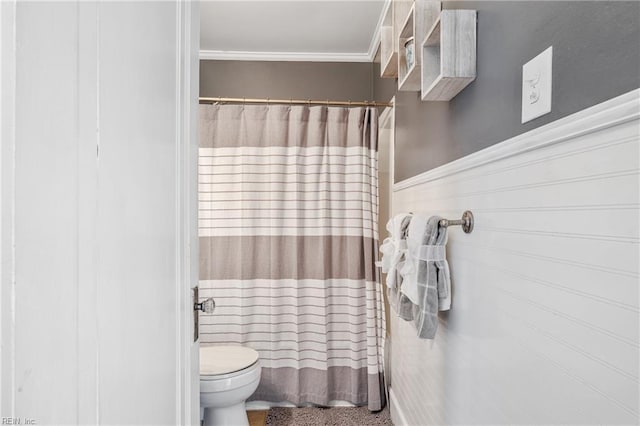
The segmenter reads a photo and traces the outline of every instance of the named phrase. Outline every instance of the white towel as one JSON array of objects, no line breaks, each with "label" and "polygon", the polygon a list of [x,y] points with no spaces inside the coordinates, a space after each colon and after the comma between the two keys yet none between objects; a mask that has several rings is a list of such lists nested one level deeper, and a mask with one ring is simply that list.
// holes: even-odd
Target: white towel
[{"label": "white towel", "polygon": [[423,244],[423,240],[427,225],[428,217],[424,215],[415,214],[413,217],[409,226],[407,241],[407,252],[405,256],[406,260],[404,264],[399,270],[403,279],[401,291],[414,305],[420,306],[421,302],[418,292],[418,265],[420,254],[420,248]]},{"label": "white towel", "polygon": [[382,268],[382,272],[387,274],[386,283],[389,288],[396,288],[396,271],[399,262],[406,250],[406,241],[402,239],[402,224],[404,219],[411,214],[404,213],[393,216],[386,224],[386,228],[390,235],[385,239],[379,249],[383,256],[381,261],[375,264]]},{"label": "white towel", "polygon": [[398,248],[398,256],[393,258],[393,263],[395,267],[392,274],[389,287],[387,292],[389,304],[399,317],[407,321],[413,320],[414,316],[415,305],[404,295],[399,291],[402,287],[403,278],[398,272],[403,266],[405,262],[406,246],[407,248],[406,239],[408,235],[408,229],[412,218],[411,214],[404,214],[396,218],[397,222],[395,220],[391,226],[398,226],[397,230],[393,232],[395,241],[394,246]]}]

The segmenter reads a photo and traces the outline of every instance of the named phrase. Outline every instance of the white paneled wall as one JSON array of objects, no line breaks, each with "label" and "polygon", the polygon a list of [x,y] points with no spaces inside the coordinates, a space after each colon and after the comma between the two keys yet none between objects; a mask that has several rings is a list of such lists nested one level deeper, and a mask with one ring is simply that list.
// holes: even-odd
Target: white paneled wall
[{"label": "white paneled wall", "polygon": [[639,170],[639,90],[622,96],[395,185],[393,204],[394,213],[409,211],[458,218],[464,210],[472,210],[477,220],[472,234],[465,234],[458,228],[451,228],[447,254],[452,274],[453,300],[451,312],[440,314],[440,327],[435,341],[418,340],[412,325],[391,315],[392,415],[396,424],[563,424],[637,424],[639,419]]}]

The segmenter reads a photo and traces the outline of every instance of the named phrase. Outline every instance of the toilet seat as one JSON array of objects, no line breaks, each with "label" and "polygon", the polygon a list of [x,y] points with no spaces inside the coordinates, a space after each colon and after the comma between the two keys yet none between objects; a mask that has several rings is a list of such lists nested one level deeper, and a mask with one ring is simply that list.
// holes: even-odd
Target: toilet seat
[{"label": "toilet seat", "polygon": [[261,368],[258,360],[259,354],[255,350],[240,346],[201,346],[200,351],[200,394],[201,416],[204,425],[211,426],[241,425],[249,426],[245,406],[245,402],[258,388],[261,376]]},{"label": "toilet seat", "polygon": [[201,380],[216,380],[225,379],[247,373],[253,367],[257,366],[259,356],[258,352],[250,348],[239,346],[201,346],[200,351],[200,376]]}]

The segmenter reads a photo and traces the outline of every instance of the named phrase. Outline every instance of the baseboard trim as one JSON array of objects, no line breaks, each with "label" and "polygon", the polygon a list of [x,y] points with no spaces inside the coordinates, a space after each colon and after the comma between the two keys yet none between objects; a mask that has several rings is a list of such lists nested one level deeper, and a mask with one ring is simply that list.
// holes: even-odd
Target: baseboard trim
[{"label": "baseboard trim", "polygon": [[390,412],[392,422],[394,426],[402,426],[409,425],[408,421],[407,421],[400,404],[395,395],[393,388],[389,388]]}]

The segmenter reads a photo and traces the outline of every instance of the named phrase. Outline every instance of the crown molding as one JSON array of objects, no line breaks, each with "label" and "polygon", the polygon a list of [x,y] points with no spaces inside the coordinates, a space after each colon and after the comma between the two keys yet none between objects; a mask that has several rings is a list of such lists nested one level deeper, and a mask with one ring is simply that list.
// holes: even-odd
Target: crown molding
[{"label": "crown molding", "polygon": [[250,61],[289,61],[312,62],[371,62],[371,56],[369,52],[359,53],[352,53],[310,52],[268,52],[234,51],[200,50],[200,60],[227,60]]}]

